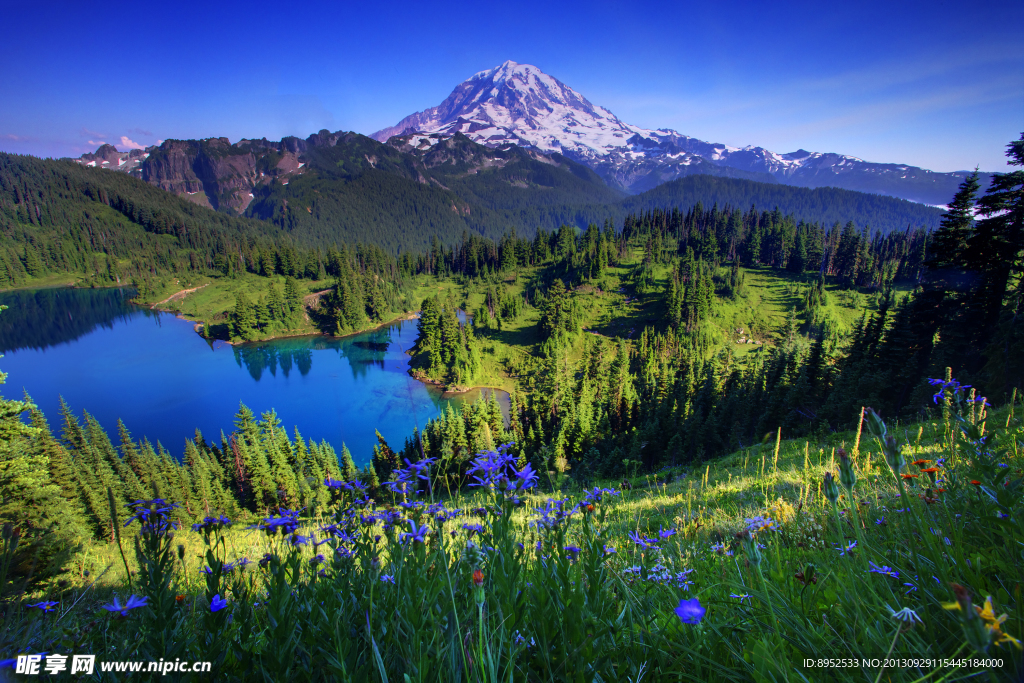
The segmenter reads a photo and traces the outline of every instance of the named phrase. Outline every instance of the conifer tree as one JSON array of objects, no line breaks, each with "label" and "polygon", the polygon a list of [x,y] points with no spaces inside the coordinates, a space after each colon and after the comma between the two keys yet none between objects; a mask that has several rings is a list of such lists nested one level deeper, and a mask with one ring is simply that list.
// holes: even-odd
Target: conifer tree
[{"label": "conifer tree", "polygon": [[[39,569],[42,576],[59,567],[60,563],[81,539],[82,529],[77,509],[64,498],[61,484],[51,481],[51,468],[46,450],[32,440],[40,434],[40,426],[26,426],[19,417],[27,411],[34,410],[35,406],[26,401],[14,401],[0,397],[0,524],[11,524],[20,538],[18,555],[14,559],[15,573],[24,573]],[[33,556],[42,560],[42,566],[34,567]],[[0,372],[0,385],[6,382],[6,373]],[[1,592],[7,586],[0,586]]]},{"label": "conifer tree", "polygon": [[256,331],[257,321],[254,308],[252,304],[243,292],[239,292],[236,296],[236,301],[231,320],[231,333],[232,337],[248,340],[254,339]]},{"label": "conifer tree", "polygon": [[344,481],[353,481],[356,479],[358,472],[353,460],[352,455],[347,446],[343,442],[342,446],[341,457],[341,476]]}]

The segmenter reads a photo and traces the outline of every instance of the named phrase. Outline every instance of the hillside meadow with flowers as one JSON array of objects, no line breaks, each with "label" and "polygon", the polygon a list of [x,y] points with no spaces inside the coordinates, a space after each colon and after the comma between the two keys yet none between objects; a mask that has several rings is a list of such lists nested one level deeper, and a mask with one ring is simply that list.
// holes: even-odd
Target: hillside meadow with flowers
[{"label": "hillside meadow with flowers", "polygon": [[[866,408],[860,429],[817,442],[776,438],[710,463],[585,488],[547,478],[515,457],[511,444],[477,454],[464,490],[442,493],[430,458],[404,462],[374,500],[359,480],[325,479],[330,497],[314,509],[281,509],[266,517],[211,516],[185,525],[179,505],[159,499],[131,501],[111,543],[95,545],[77,559],[74,574],[18,594],[5,603],[1,646],[10,675],[18,653],[93,653],[113,659],[211,661],[215,680],[492,681],[891,681],[1018,680],[1024,671],[1021,652],[1022,480],[1024,437],[1020,401],[993,412],[950,377],[933,380],[942,418],[900,426]],[[1,577],[6,585],[18,539],[7,526],[2,536]],[[171,673],[182,681],[206,675]]]},{"label": "hillside meadow with flowers", "polygon": [[[423,302],[409,367],[421,378],[455,388],[490,376],[512,390],[506,415],[494,399],[447,411],[392,448],[380,433],[371,458],[360,469],[347,449],[289,434],[273,410],[258,417],[241,405],[232,431],[218,439],[196,432],[180,459],[119,423],[117,446],[94,417],[61,404],[59,436],[31,400],[0,399],[0,678],[16,680],[29,655],[45,675],[68,655],[93,654],[101,661],[210,662],[209,673],[169,671],[168,680],[449,682],[781,681],[1019,681],[1023,679],[1024,457],[1024,353],[1024,168],[995,176],[982,197],[977,173],[964,180],[935,232],[873,233],[868,228],[810,225],[775,211],[654,209],[586,229],[435,247],[403,265],[364,251],[346,252],[326,308],[314,309],[340,332],[376,321],[414,276],[433,293]],[[1024,134],[1006,147],[1010,165],[1024,167]],[[92,680],[121,680],[125,675],[96,668]]]}]

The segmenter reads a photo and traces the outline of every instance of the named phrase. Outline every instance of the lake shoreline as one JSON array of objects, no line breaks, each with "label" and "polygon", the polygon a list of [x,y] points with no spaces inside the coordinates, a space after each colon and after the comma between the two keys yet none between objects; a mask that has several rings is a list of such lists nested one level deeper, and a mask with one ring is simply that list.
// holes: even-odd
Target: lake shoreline
[{"label": "lake shoreline", "polygon": [[[319,332],[277,335],[250,341],[233,341],[222,339],[212,339],[203,337],[212,341],[220,341],[235,347],[239,347],[286,339],[311,338],[318,338],[322,337],[331,340],[340,340],[349,337],[374,331],[396,323],[415,319],[419,311],[404,313],[394,318],[366,328],[340,335],[335,335]],[[201,328],[205,325],[205,321],[191,319],[181,312],[143,304],[136,304],[165,313],[174,313],[176,318],[194,323],[193,328],[196,333],[202,336]]]}]

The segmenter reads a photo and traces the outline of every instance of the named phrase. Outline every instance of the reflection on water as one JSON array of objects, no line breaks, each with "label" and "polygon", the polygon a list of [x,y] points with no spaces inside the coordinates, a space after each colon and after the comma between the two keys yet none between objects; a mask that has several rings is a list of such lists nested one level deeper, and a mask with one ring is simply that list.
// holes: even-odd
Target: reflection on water
[{"label": "reflection on water", "polygon": [[327,337],[300,337],[239,345],[233,347],[234,358],[239,367],[244,367],[255,381],[259,381],[265,372],[275,377],[279,368],[286,379],[293,368],[297,368],[303,377],[311,371],[313,356],[312,351],[332,350],[348,361],[354,378],[366,377],[370,367],[385,371],[386,355],[394,340],[392,336],[393,326],[386,327],[349,338],[334,339]]},{"label": "reflection on water", "polygon": [[72,341],[101,327],[112,328],[116,321],[122,321],[137,313],[157,318],[157,312],[132,306],[129,301],[137,292],[132,288],[74,289],[68,287],[36,290],[16,290],[0,294],[0,304],[9,307],[0,314],[0,353],[26,348],[41,350]]},{"label": "reflection on water", "polygon": [[301,348],[284,348],[280,345],[270,344],[251,344],[233,347],[234,358],[239,367],[245,367],[249,374],[254,380],[259,381],[265,371],[276,377],[279,366],[283,375],[287,379],[294,366],[303,377],[310,372],[312,365],[312,353],[308,345]]},{"label": "reflection on water", "polygon": [[[236,346],[205,340],[195,333],[191,322],[129,304],[132,290],[50,290],[0,293],[0,303],[12,307],[0,315],[0,347],[8,352],[0,364],[9,379],[3,393],[18,395],[25,389],[55,425],[62,395],[74,412],[89,411],[112,436],[116,434],[119,417],[135,437],[162,443],[174,456],[181,456],[186,439],[193,437],[197,428],[214,439],[222,430],[229,432],[241,401],[258,415],[273,408],[286,427],[297,427],[305,438],[329,441],[338,451],[345,442],[360,466],[370,459],[378,430],[391,444],[398,444],[443,411],[489,395],[490,389],[445,396],[439,387],[424,384],[409,376],[409,355],[417,333],[415,320],[403,320],[366,333],[338,339],[321,336],[298,337]],[[507,420],[508,394],[496,392]]]}]

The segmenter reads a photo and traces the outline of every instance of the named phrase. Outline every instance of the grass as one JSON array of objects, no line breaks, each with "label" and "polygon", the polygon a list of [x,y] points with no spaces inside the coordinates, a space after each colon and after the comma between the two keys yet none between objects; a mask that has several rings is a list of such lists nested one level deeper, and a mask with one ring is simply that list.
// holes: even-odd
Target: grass
[{"label": "grass", "polygon": [[[331,539],[319,546],[289,544],[289,536],[227,528],[139,536],[142,553],[132,551],[139,525],[126,528],[123,540],[132,586],[117,546],[97,544],[80,556],[67,586],[52,583],[34,596],[8,602],[2,634],[7,657],[22,651],[101,652],[100,658],[211,660],[217,680],[602,681],[783,681],[794,680],[887,681],[1018,680],[1024,671],[1019,647],[1000,635],[1021,636],[1024,608],[1020,595],[1020,549],[1024,539],[1021,474],[1024,431],[1012,408],[979,419],[957,418],[900,427],[897,448],[906,460],[941,461],[941,486],[928,485],[920,465],[904,465],[911,488],[894,476],[884,457],[896,453],[880,434],[837,434],[822,442],[774,440],[720,459],[635,478],[615,495],[554,487],[524,495],[524,505],[479,489],[432,502],[468,513],[440,523],[422,508],[366,507],[343,491],[330,509],[304,511],[295,533]],[[849,453],[858,482],[833,505],[823,473],[838,471],[843,447]],[[114,617],[99,608],[114,596],[147,595],[150,605]],[[424,544],[399,535],[413,530],[407,518],[432,529]],[[60,603],[52,614],[25,606],[41,598]],[[358,521],[369,514],[397,515],[394,525]],[[250,567],[224,571],[222,563],[251,559]],[[561,500],[574,514],[562,519],[550,499]],[[995,612],[979,614],[969,603],[983,605],[990,595]],[[834,660],[835,667],[807,666],[807,660]],[[227,608],[211,612],[213,598],[227,598]],[[883,668],[886,657],[916,660]],[[1002,433],[993,444],[980,438],[997,428]],[[343,532],[330,537],[322,528],[332,523]]]}]

